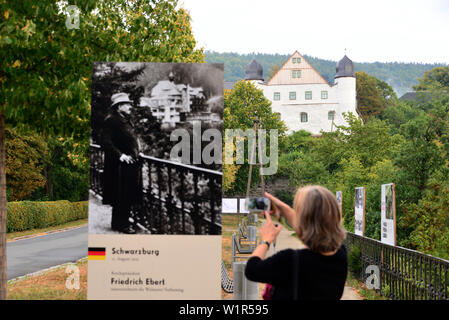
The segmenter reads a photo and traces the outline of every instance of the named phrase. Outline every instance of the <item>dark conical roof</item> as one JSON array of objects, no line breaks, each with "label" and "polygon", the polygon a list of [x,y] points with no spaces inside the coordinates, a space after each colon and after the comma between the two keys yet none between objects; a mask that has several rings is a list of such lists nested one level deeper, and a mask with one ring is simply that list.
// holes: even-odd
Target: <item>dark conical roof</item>
[{"label": "dark conical roof", "polygon": [[245,80],[264,80],[263,75],[263,67],[254,59],[246,66],[245,73]]},{"label": "dark conical roof", "polygon": [[336,73],[335,78],[342,77],[353,77],[355,76],[354,71],[354,66],[352,61],[345,55],[337,64],[336,69]]}]

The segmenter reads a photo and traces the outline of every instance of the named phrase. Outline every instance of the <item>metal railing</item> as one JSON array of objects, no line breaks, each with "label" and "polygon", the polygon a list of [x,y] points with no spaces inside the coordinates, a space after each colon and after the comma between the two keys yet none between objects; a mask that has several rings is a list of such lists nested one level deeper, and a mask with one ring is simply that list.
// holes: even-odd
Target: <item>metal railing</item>
[{"label": "metal railing", "polygon": [[[141,166],[143,181],[143,197],[140,215],[151,233],[158,234],[206,234],[217,235],[221,234],[221,186],[222,176],[221,172],[151,157],[140,154],[139,159]],[[103,193],[102,183],[104,160],[104,153],[99,145],[91,144],[90,189],[101,197]]]},{"label": "metal railing", "polygon": [[368,266],[377,266],[379,269],[379,285],[377,291],[382,295],[391,299],[398,300],[449,300],[449,261],[401,247],[387,245],[377,240],[359,236],[352,233],[347,233],[345,243],[350,254],[360,255],[360,268],[357,270],[352,270],[358,279],[365,282],[370,275],[366,271]]}]

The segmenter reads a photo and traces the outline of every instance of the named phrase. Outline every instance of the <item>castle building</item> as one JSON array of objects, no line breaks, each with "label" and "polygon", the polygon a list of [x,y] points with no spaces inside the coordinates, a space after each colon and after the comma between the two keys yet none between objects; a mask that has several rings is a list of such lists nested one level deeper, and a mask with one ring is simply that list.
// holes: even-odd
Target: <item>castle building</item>
[{"label": "castle building", "polygon": [[217,97],[212,97],[206,101],[206,96],[202,87],[192,87],[188,84],[176,84],[174,81],[174,76],[171,71],[168,80],[161,80],[153,87],[146,87],[144,96],[140,98],[140,107],[145,107],[150,108],[152,115],[162,123],[161,128],[174,128],[180,125],[186,125],[193,124],[194,121],[202,121],[205,123],[221,122],[222,120],[218,113],[211,112],[211,106],[217,102]]},{"label": "castle building", "polygon": [[342,113],[353,113],[356,117],[360,117],[356,101],[356,81],[353,62],[345,55],[337,64],[334,82],[332,85],[313,68],[297,50],[280,68],[269,81],[264,82],[262,66],[254,59],[247,65],[245,72],[245,80],[253,82],[256,86],[264,92],[265,97],[272,102],[272,111],[278,113],[287,126],[290,132],[301,130],[306,130],[317,136],[322,131],[329,132],[335,130],[337,125],[347,125]]},{"label": "castle building", "polygon": [[192,87],[188,84],[174,84],[174,74],[170,72],[168,80],[160,80],[153,88],[145,88],[145,95],[140,100],[140,106],[151,108],[152,115],[158,120],[162,122],[163,126],[174,127],[178,123],[184,120],[186,114],[196,110],[200,106],[204,105],[205,99],[203,89],[200,87],[196,88]]}]

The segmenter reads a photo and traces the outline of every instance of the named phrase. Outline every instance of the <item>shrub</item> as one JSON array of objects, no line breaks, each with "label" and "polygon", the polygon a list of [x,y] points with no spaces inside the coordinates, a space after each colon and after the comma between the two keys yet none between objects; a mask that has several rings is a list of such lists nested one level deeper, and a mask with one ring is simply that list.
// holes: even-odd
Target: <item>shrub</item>
[{"label": "shrub", "polygon": [[88,201],[72,203],[66,200],[62,200],[60,201],[38,202],[31,201],[11,202],[7,202],[7,232],[15,232],[38,228],[43,228],[63,224],[72,221],[87,218],[88,214]]},{"label": "shrub", "polygon": [[348,255],[348,263],[350,271],[358,278],[361,274],[362,269],[361,262],[361,252],[359,247],[355,246],[354,246],[350,248]]}]

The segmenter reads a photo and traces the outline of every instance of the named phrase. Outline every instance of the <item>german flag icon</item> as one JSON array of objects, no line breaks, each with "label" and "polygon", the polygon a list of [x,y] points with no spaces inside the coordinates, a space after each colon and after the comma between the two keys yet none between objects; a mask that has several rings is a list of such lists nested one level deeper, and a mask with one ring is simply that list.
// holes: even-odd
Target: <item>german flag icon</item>
[{"label": "german flag icon", "polygon": [[106,260],[106,250],[105,248],[95,247],[89,247],[88,250],[88,260]]}]

